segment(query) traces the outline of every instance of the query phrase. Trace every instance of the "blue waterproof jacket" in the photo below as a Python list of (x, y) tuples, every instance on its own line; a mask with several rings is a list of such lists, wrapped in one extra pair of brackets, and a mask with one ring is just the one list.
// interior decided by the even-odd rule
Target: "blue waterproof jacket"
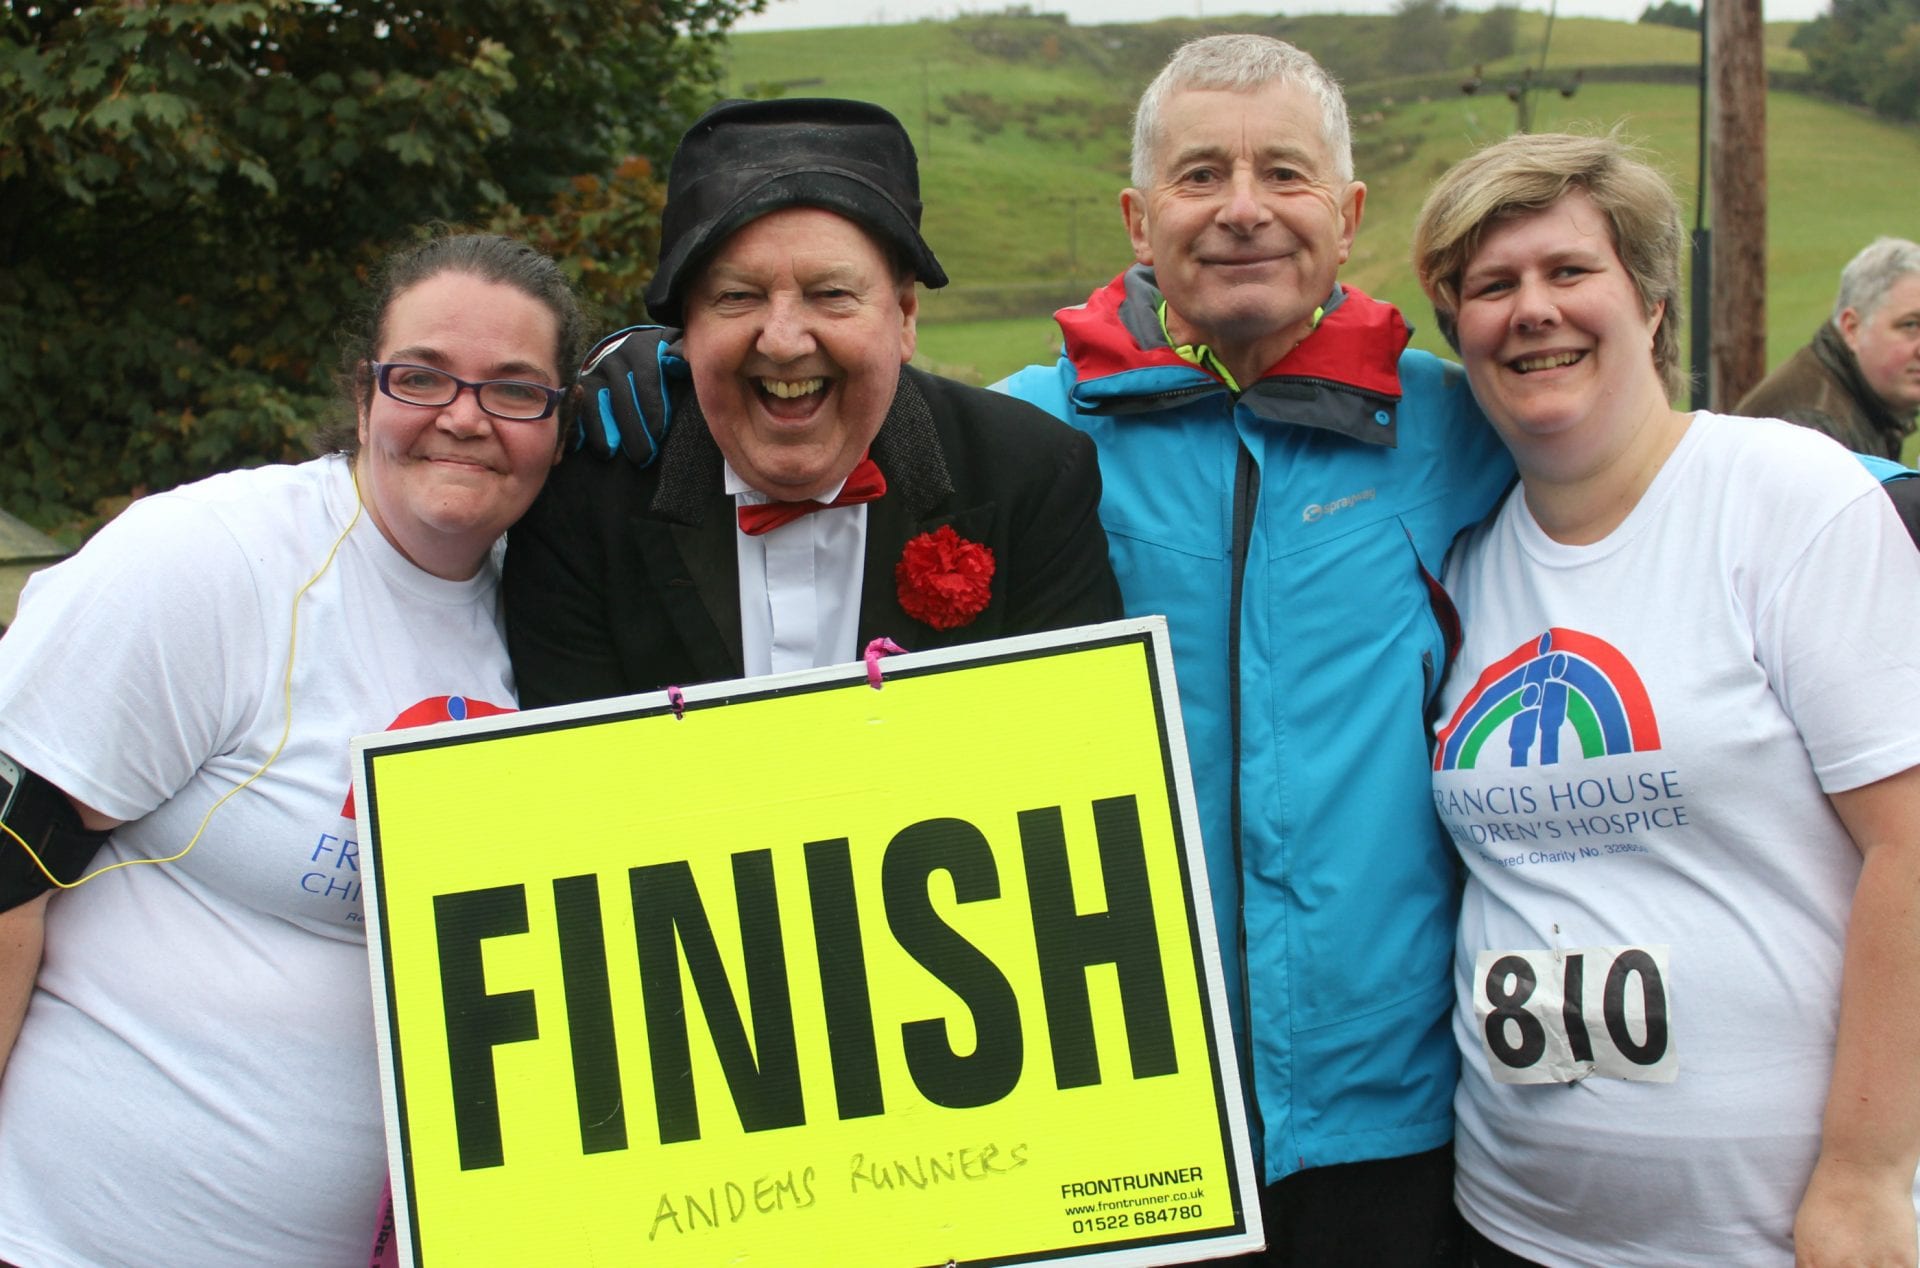
[(1306, 1167), (1408, 1155), (1449, 1141), (1457, 1060), (1448, 1020), (1453, 1001), (1450, 970), (1458, 891), (1453, 852), (1432, 810), (1427, 724), (1457, 627), (1436, 579), (1455, 533), (1486, 515), (1514, 478), (1511, 462), (1454, 364), (1405, 348), (1408, 331), (1397, 310), (1351, 289), (1336, 292), (1312, 335), (1238, 395), (1166, 346), (1151, 270), (1136, 266), (1078, 307), (1059, 312), (1066, 353), (1056, 366), (1032, 366), (996, 386), (1084, 429), (1097, 442), (1104, 488), (1100, 512), (1128, 615), (1166, 615), (1235, 1033), (1267, 1182)]

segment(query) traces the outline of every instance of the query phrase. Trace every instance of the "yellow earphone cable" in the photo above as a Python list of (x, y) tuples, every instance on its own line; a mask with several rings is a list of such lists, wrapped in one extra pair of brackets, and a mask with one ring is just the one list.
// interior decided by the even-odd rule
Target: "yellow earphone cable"
[(283, 728), (273, 750), (259, 768), (215, 801), (206, 813), (190, 839), (177, 853), (166, 857), (125, 859), (97, 869), (72, 882), (64, 882), (55, 877), (30, 845), (2, 821), (0, 829), (23, 849), (34, 864), (52, 885), (60, 889), (72, 889), (112, 870), (137, 864), (165, 864), (177, 861), (193, 849), (204, 833), (212, 817), (228, 800), (260, 778), (278, 759), (290, 735), (292, 708), (291, 686), (297, 641), (298, 608), (304, 595), (330, 568), (338, 551), (359, 519), (363, 505), (353, 458), (348, 458), (355, 497), (355, 508), (347, 524), (329, 549), (319, 569), (300, 586), (292, 600), (286, 669), (283, 681)]

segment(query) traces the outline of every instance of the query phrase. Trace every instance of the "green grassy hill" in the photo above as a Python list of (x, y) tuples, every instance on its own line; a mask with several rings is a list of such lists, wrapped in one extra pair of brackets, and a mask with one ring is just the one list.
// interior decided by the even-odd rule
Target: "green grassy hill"
[[(1049, 16), (970, 17), (949, 22), (736, 35), (731, 44), (730, 89), (741, 93), (846, 96), (878, 101), (902, 118), (921, 152), (926, 235), (955, 282), (923, 297), (920, 362), (956, 376), (984, 383), (1054, 352), (1053, 309), (1079, 299), (1131, 261), (1116, 198), (1126, 179), (1131, 104), (1174, 47), (1197, 34), (1242, 30), (1272, 34), (1312, 51), (1343, 81), (1353, 115), (1357, 173), (1371, 189), (1355, 253), (1343, 277), (1405, 309), (1420, 346), (1444, 352), (1406, 262), (1411, 224), (1429, 184), (1449, 163), (1515, 128), (1516, 109), (1500, 89), (1540, 62), (1546, 15), (1521, 13), (1511, 54), (1481, 66), (1489, 90), (1467, 97), (1459, 85), (1473, 73), (1476, 12), (1451, 17), (1449, 55), (1423, 74), (1396, 73), (1393, 18), (1385, 16), (1248, 16), (1080, 27)], [(1768, 103), (1769, 240), (1768, 341), (1770, 365), (1791, 353), (1827, 315), (1840, 266), (1877, 233), (1912, 235), (1912, 173), (1920, 168), (1920, 130), (1790, 90), (1804, 76), (1804, 60), (1788, 46), (1791, 24), (1768, 27), (1768, 65), (1775, 84)], [(1670, 175), (1692, 222), (1696, 180), (1698, 36), (1673, 28), (1592, 19), (1561, 19), (1553, 25), (1544, 79), (1555, 86), (1582, 72), (1575, 95), (1535, 94), (1535, 130), (1623, 128)]]

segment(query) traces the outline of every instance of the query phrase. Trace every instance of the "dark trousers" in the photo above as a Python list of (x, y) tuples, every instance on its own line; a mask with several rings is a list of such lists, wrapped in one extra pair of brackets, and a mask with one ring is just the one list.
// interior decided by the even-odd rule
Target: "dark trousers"
[(1491, 1240), (1470, 1224), (1465, 1224), (1468, 1252), (1468, 1268), (1543, 1268), (1539, 1264), (1507, 1250)]
[(1264, 1252), (1225, 1263), (1243, 1268), (1456, 1268), (1462, 1262), (1464, 1226), (1453, 1205), (1453, 1162), (1451, 1145), (1428, 1152), (1404, 1157), (1314, 1168), (1295, 1173), (1261, 1190), (1261, 1205), (1268, 1246)]

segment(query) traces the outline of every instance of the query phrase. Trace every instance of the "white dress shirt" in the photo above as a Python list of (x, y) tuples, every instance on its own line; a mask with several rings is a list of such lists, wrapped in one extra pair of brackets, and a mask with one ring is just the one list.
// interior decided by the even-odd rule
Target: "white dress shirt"
[[(735, 529), (744, 671), (751, 676), (851, 662), (860, 656), (856, 646), (865, 557), (867, 506), (863, 504), (812, 512), (758, 536)], [(774, 501), (742, 481), (729, 464), (724, 464), (724, 487), (740, 507)], [(826, 504), (839, 494), (845, 481), (813, 500)]]

